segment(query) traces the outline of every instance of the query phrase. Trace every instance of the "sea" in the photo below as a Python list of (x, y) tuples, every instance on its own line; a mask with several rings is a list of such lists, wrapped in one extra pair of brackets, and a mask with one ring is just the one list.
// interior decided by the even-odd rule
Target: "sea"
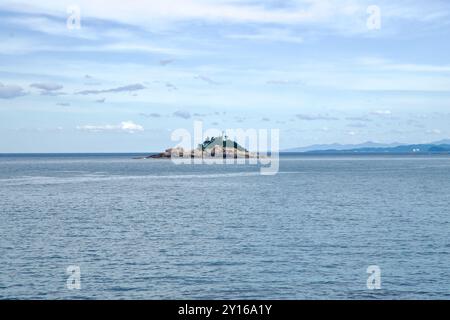
[(135, 159), (139, 154), (1, 154), (0, 159), (0, 299), (450, 299), (450, 155), (329, 155), (281, 154), (278, 174), (262, 176), (259, 164), (175, 164), (167, 159)]

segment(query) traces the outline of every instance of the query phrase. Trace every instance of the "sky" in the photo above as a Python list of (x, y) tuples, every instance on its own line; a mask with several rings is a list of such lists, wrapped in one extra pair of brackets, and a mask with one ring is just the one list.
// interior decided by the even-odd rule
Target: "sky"
[(450, 138), (450, 2), (445, 0), (416, 1), (354, 0), (146, 0), (62, 0), (56, 1), (0, 0), (0, 153), (31, 152), (147, 152), (160, 151), (172, 146), (171, 133), (181, 128), (193, 131), (194, 121), (202, 121), (204, 129), (280, 129), (280, 149), (316, 144), (335, 143), (355, 144), (370, 141), (384, 143), (421, 143)]

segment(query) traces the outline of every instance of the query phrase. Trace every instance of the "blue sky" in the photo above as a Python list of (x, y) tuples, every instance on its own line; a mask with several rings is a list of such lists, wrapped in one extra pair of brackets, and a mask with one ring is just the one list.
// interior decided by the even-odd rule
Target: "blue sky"
[[(402, 142), (426, 142), (450, 138), (450, 3), (446, 1), (271, 0), (267, 1), (210, 0), (120, 1), (116, 0), (42, 1), (0, 0), (0, 152), (116, 152), (159, 151), (174, 144), (170, 139), (171, 132), (178, 128), (192, 129), (194, 120), (202, 120), (205, 128), (279, 128), (281, 149), (319, 143)], [(67, 29), (68, 7), (75, 4), (80, 8), (81, 29)], [(381, 29), (367, 27), (369, 5), (376, 5), (381, 11)]]

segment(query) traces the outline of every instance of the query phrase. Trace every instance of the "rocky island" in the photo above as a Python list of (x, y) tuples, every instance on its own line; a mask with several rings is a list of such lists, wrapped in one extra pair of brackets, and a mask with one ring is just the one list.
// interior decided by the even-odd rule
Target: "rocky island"
[(259, 154), (257, 153), (250, 152), (241, 146), (236, 142), (225, 136), (208, 138), (195, 149), (190, 150), (186, 150), (180, 147), (170, 148), (161, 153), (145, 157), (145, 159), (156, 158), (170, 158), (174, 157), (195, 158), (259, 158)]

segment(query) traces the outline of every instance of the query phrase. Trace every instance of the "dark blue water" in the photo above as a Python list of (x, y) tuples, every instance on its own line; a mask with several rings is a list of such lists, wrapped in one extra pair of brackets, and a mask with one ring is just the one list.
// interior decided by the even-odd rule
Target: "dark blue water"
[[(133, 160), (131, 155), (22, 155), (2, 155), (0, 162), (0, 298), (68, 299), (73, 298), (166, 299), (381, 299), (450, 298), (450, 157), (350, 156), (282, 156), (279, 175), (262, 177), (256, 165), (175, 165), (167, 160)], [(366, 285), (368, 265), (378, 265), (381, 270), (381, 290), (369, 290)], [(72, 264), (81, 268), (81, 290), (68, 290), (66, 268)]]

